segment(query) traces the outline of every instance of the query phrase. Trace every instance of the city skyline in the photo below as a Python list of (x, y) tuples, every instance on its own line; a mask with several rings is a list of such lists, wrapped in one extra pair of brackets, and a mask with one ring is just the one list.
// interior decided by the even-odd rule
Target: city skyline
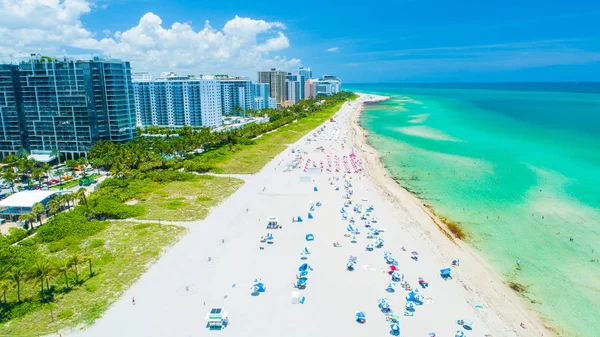
[(383, 8), (375, 21), (358, 6), (340, 6), (339, 2), (323, 4), (310, 0), (302, 4), (307, 8), (335, 14), (326, 16), (302, 15), (285, 7), (235, 1), (227, 3), (213, 2), (192, 6), (181, 0), (164, 0), (119, 2), (79, 0), (47, 2), (40, 0), (23, 1), (8, 0), (0, 4), (0, 60), (4, 61), (34, 52), (51, 55), (105, 55), (128, 60), (136, 65), (132, 71), (160, 70), (200, 74), (211, 68), (216, 72), (251, 76), (257, 71), (272, 68), (285, 70), (309, 65), (318, 73), (331, 72), (345, 79), (346, 83), (367, 82), (404, 82), (585, 81), (600, 80), (600, 28), (596, 23), (600, 15), (600, 3), (584, 0), (577, 1), (578, 7), (567, 3), (510, 0), (501, 7), (488, 3), (466, 5), (435, 1), (431, 4), (408, 1), (391, 3), (379, 1), (368, 5)]

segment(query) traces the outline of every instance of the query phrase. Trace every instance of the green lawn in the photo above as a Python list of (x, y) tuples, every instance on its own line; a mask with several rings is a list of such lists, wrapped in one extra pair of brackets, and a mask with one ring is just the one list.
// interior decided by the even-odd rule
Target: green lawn
[(204, 155), (207, 159), (206, 163), (216, 168), (212, 171), (216, 173), (230, 173), (249, 174), (258, 172), (270, 161), (278, 154), (284, 150), (288, 145), (293, 143), (334, 115), (340, 108), (343, 102), (338, 103), (276, 130), (257, 139), (253, 145), (236, 145), (232, 151), (225, 147), (220, 148)]
[(146, 193), (138, 198), (138, 204), (146, 209), (146, 213), (138, 218), (142, 219), (153, 220), (188, 221), (202, 219), (207, 216), (211, 208), (216, 206), (235, 191), (243, 184), (243, 180), (234, 178), (203, 175), (197, 177), (191, 181), (177, 181), (164, 184), (156, 184), (152, 192)]
[[(21, 285), (21, 297), (28, 300), (22, 306), (22, 311), (28, 313), (21, 317), (13, 318), (10, 323), (0, 325), (0, 335), (20, 336), (19, 335), (35, 336), (53, 333), (64, 327), (73, 327), (83, 324), (91, 324), (114, 302), (120, 297), (122, 293), (140, 277), (152, 262), (156, 261), (165, 248), (175, 243), (186, 230), (184, 227), (154, 224), (139, 224), (128, 222), (112, 222), (106, 229), (61, 252), (51, 253), (47, 245), (42, 245), (41, 250), (43, 255), (53, 258), (66, 258), (74, 250), (79, 254), (92, 256), (94, 276), (90, 277), (88, 263), (82, 263), (79, 268), (79, 284), (75, 285), (75, 274), (72, 270), (68, 275), (70, 290), (66, 292), (64, 276), (55, 273), (50, 279), (50, 285), (53, 290), (53, 301), (48, 304), (39, 304), (39, 285), (28, 281)], [(9, 301), (16, 302), (16, 291), (12, 290), (8, 293)], [(54, 323), (50, 312), (51, 305), (54, 318)]]

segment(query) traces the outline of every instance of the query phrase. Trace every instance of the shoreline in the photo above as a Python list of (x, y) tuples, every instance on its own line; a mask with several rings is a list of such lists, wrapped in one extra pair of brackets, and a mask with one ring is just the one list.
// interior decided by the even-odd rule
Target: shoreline
[[(364, 149), (365, 136), (356, 122), (367, 96), (363, 95), (356, 100), (344, 103), (334, 116), (336, 123), (325, 121), (267, 163), (259, 173), (247, 177), (245, 184), (211, 212), (206, 219), (188, 223), (190, 231), (173, 246), (92, 325), (79, 330), (62, 331), (63, 335), (88, 337), (127, 336), (161, 337), (166, 336), (215, 336), (206, 328), (204, 318), (210, 307), (223, 307), (229, 314), (232, 324), (219, 333), (224, 337), (276, 337), (290, 334), (290, 327), (302, 323), (302, 327), (291, 332), (295, 336), (335, 336), (358, 337), (390, 334), (390, 325), (376, 303), (381, 296), (388, 298), (394, 311), (401, 314), (405, 307), (405, 289), (388, 292), (384, 286), (391, 280), (381, 255), (386, 251), (394, 254), (408, 283), (415, 283), (420, 276), (431, 281), (431, 287), (422, 288), (426, 303), (418, 308), (418, 314), (399, 317), (403, 336), (425, 336), (435, 330), (443, 336), (455, 335), (458, 319), (472, 319), (473, 325), (467, 336), (551, 336), (511, 291), (476, 259), (470, 258), (463, 248), (447, 239), (408, 192), (395, 199), (394, 190), (403, 190), (393, 180), (387, 192), (385, 171), (374, 151), (357, 153), (366, 170), (361, 172), (304, 172), (301, 167), (287, 170), (287, 166), (301, 152), (305, 162), (327, 161), (326, 155), (338, 158), (348, 156), (358, 146)], [(356, 200), (372, 203), (386, 241), (385, 246), (369, 251), (365, 249), (366, 233), (359, 233), (353, 241), (346, 235), (348, 222), (340, 218), (343, 193), (334, 188), (332, 179), (343, 177), (351, 180)], [(290, 301), (300, 264), (306, 261), (311, 265), (309, 286), (301, 291), (302, 303)], [(265, 218), (278, 216), (281, 228), (272, 230), (276, 242), (266, 245), (258, 240), (265, 235)], [(438, 271), (449, 266), (451, 259), (461, 258), (461, 266), (453, 269), (454, 280), (442, 281)], [(268, 290), (261, 294), (251, 294), (249, 290), (256, 278), (263, 279)], [(366, 311), (369, 324), (357, 324), (354, 318), (357, 311)], [(358, 267), (350, 272), (346, 267), (349, 255), (358, 257)], [(315, 207), (313, 220), (307, 213), (314, 200), (322, 202), (322, 207)], [(414, 261), (409, 251), (420, 251), (418, 262)], [(311, 251), (307, 257), (299, 253), (309, 246)], [(307, 220), (300, 222), (289, 220), (300, 215)], [(306, 233), (314, 234), (314, 239), (307, 244)], [(494, 290), (485, 289), (488, 282)], [(519, 328), (520, 321), (528, 328)], [(513, 316), (503, 312), (513, 310)], [(129, 302), (134, 296), (137, 304)], [(337, 247), (331, 242), (342, 242)]]
[[(394, 180), (385, 167), (382, 158), (376, 150), (368, 144), (368, 132), (361, 127), (359, 119), (366, 103), (374, 104), (391, 98), (386, 96), (363, 94), (356, 94), (376, 97), (376, 100), (359, 104), (354, 108), (348, 121), (351, 131), (349, 135), (354, 146), (354, 150), (360, 153), (366, 168), (366, 174), (372, 181), (382, 195), (402, 211), (408, 213), (415, 222), (407, 224), (411, 230), (418, 232), (429, 240), (431, 244), (439, 248), (440, 257), (444, 257), (447, 261), (457, 258), (461, 260), (460, 272), (454, 280), (462, 284), (463, 296), (471, 305), (479, 304), (490, 310), (483, 313), (478, 310), (478, 315), (496, 335), (507, 336), (508, 331), (514, 336), (532, 335), (539, 336), (560, 336), (559, 332), (545, 324), (542, 317), (530, 307), (526, 303), (470, 246), (460, 239), (456, 239), (452, 229), (434, 213), (432, 209)], [(525, 325), (526, 329), (520, 327), (521, 322)]]

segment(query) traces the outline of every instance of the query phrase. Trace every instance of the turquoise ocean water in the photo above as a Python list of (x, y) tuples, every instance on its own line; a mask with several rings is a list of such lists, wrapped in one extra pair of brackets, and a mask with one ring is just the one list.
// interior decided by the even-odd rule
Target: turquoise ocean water
[[(566, 336), (596, 336), (600, 330), (600, 263), (592, 261), (600, 259), (600, 83), (580, 84), (483, 84), (403, 85), (394, 84), (346, 85), (345, 89), (391, 96), (391, 100), (367, 107), (359, 122), (370, 134), (368, 141), (382, 155), (387, 168), (397, 181), (415, 194), (426, 204), (431, 205), (437, 214), (459, 223), (469, 235), (467, 240), (508, 281), (526, 286), (525, 297), (549, 324)], [(517, 259), (522, 265), (517, 270)]]

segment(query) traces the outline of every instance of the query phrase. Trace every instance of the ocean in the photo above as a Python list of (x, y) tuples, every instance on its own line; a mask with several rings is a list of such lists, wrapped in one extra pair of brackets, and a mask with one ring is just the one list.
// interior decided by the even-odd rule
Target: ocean
[(349, 84), (343, 89), (392, 96), (388, 101), (366, 107), (359, 122), (369, 133), (368, 141), (383, 157), (384, 164), (395, 179), (441, 216), (459, 224), (468, 235), (466, 241), (479, 252), (506, 281), (513, 286), (550, 325), (566, 336), (596, 336), (600, 330), (600, 253), (600, 83), (504, 83), (496, 84)]

